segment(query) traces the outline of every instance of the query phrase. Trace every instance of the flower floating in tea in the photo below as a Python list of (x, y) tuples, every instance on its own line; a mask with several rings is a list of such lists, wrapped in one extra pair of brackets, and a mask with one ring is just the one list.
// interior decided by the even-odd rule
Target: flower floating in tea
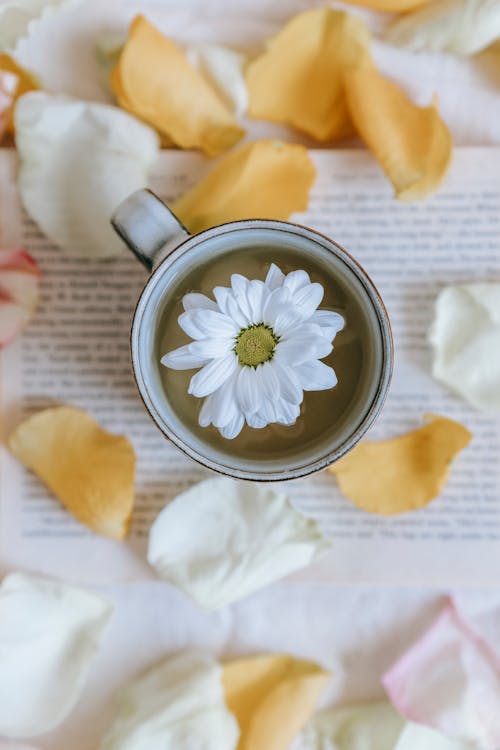
[(178, 324), (194, 341), (162, 356), (161, 364), (176, 370), (200, 369), (191, 379), (188, 393), (205, 400), (199, 414), (199, 423), (203, 428), (213, 424), (226, 439), (233, 439), (240, 433), (245, 423), (252, 428), (262, 428), (273, 423), (292, 426), (298, 418), (305, 391), (319, 391), (333, 388), (338, 383), (334, 370), (320, 360), (332, 353), (334, 336), (344, 327), (344, 318), (336, 312), (317, 309), (325, 293), (321, 284), (311, 282), (309, 275), (302, 269), (285, 274), (273, 263), (265, 280), (250, 280), (238, 274), (231, 275), (231, 288), (217, 287), (213, 290), (215, 301), (202, 294), (190, 293), (183, 297), (184, 313), (179, 316)]

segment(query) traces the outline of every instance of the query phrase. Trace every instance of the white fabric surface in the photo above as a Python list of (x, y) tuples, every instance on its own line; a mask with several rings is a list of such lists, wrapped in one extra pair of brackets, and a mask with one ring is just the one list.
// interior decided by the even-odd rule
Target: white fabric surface
[[(108, 724), (113, 704), (112, 693), (127, 680), (166, 654), (184, 646), (205, 646), (224, 656), (269, 650), (284, 650), (316, 660), (334, 672), (329, 698), (347, 701), (380, 697), (380, 675), (411, 641), (432, 621), (448, 592), (382, 588), (372, 589), (289, 583), (278, 584), (214, 614), (206, 614), (168, 584), (160, 583), (101, 588), (116, 603), (117, 609), (79, 707), (57, 731), (34, 742), (42, 750), (92, 750)], [(106, 100), (107, 96), (99, 81), (93, 50), (94, 38), (100, 30), (121, 30), (138, 9), (144, 11), (166, 31), (184, 41), (210, 40), (253, 48), (293, 12), (315, 4), (304, 0), (284, 0), (276, 4), (268, 0), (143, 0), (86, 0), (79, 6), (65, 9), (59, 17), (40, 22), (35, 39), (20, 43), (18, 58), (41, 75), (47, 88), (88, 99)], [(438, 91), (443, 113), (458, 145), (500, 144), (500, 53), (489, 51), (473, 60), (459, 60), (447, 55), (415, 55), (376, 44), (376, 55), (382, 68), (400, 82), (420, 102), (428, 102), (434, 90)], [(458, 597), (461, 610), (500, 651), (500, 593), (461, 592)], [(274, 127), (259, 122), (251, 127), (252, 137), (278, 131)], [(379, 29), (386, 20), (364, 13)]]

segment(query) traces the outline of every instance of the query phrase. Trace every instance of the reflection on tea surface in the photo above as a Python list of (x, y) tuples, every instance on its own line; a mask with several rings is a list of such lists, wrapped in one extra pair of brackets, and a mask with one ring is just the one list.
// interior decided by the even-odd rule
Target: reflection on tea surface
[(213, 298), (212, 291), (215, 286), (230, 286), (231, 273), (239, 273), (250, 279), (264, 279), (271, 263), (276, 263), (285, 274), (301, 268), (309, 273), (312, 281), (321, 283), (325, 292), (320, 308), (337, 311), (345, 318), (345, 328), (336, 335), (333, 352), (323, 361), (334, 369), (339, 383), (331, 390), (305, 393), (299, 418), (293, 426), (273, 424), (261, 429), (252, 429), (246, 425), (238, 436), (230, 441), (222, 437), (216, 427), (201, 428), (198, 424), (198, 416), (203, 400), (187, 394), (189, 382), (195, 371), (177, 371), (161, 366), (161, 375), (166, 397), (182, 422), (202, 440), (223, 451), (249, 459), (264, 460), (286, 458), (322, 442), (327, 435), (332, 438), (347, 420), (366, 384), (373, 376), (369, 366), (363, 366), (371, 361), (370, 350), (371, 345), (369, 323), (360, 302), (349, 291), (344, 280), (328, 272), (320, 262), (289, 249), (259, 247), (254, 249), (235, 250), (196, 268), (173, 289), (169, 290), (170, 300), (164, 311), (156, 344), (157, 362), (165, 353), (192, 341), (178, 325), (177, 320), (183, 309), (181, 299), (187, 292), (201, 292)]

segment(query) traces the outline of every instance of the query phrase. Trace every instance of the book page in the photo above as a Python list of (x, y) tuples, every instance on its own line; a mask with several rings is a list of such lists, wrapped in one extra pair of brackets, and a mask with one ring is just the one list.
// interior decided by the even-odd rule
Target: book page
[[(372, 583), (495, 584), (500, 555), (500, 469), (500, 422), (491, 415), (478, 413), (432, 379), (426, 333), (432, 317), (433, 302), (442, 285), (473, 280), (500, 280), (500, 148), (458, 149), (447, 182), (435, 198), (420, 204), (403, 204), (393, 200), (391, 187), (370, 155), (361, 150), (311, 152), (319, 172), (307, 213), (291, 217), (328, 235), (347, 248), (367, 270), (384, 298), (393, 326), (396, 353), (395, 374), (388, 402), (369, 438), (389, 438), (420, 426), (425, 412), (442, 414), (463, 422), (475, 434), (472, 442), (453, 464), (449, 482), (438, 500), (421, 511), (387, 519), (363, 512), (341, 496), (333, 476), (325, 473), (283, 485), (298, 507), (319, 520), (334, 546), (322, 561), (293, 577), (299, 580)], [(127, 251), (117, 260), (96, 262), (71, 257), (52, 245), (22, 211), (15, 188), (15, 154), (0, 152), (0, 212), (1, 246), (20, 244), (35, 256), (44, 271), (40, 310), (22, 337), (0, 357), (0, 410), (4, 437), (22, 417), (54, 403), (68, 402), (88, 410), (106, 429), (129, 436), (138, 454), (136, 505), (129, 538), (124, 544), (98, 537), (74, 521), (34, 476), (23, 469), (2, 449), (0, 457), (1, 568), (26, 567), (83, 581), (101, 581), (104, 569), (109, 580), (131, 580), (148, 575), (145, 554), (149, 525), (162, 507), (176, 494), (209, 474), (166, 441), (147, 416), (135, 389), (129, 357), (128, 335), (135, 302), (147, 277), (144, 269)], [(206, 159), (193, 153), (163, 152), (151, 184), (165, 201), (173, 199), (209, 169)]]

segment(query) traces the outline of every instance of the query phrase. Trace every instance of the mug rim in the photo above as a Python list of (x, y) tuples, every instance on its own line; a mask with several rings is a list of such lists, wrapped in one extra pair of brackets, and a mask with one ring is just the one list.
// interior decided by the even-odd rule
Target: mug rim
[[(147, 413), (161, 433), (187, 456), (201, 465), (219, 474), (241, 480), (262, 482), (285, 481), (306, 477), (323, 470), (341, 458), (357, 444), (375, 422), (385, 403), (392, 378), (394, 363), (394, 347), (391, 323), (384, 303), (372, 279), (361, 265), (343, 246), (317, 230), (295, 222), (256, 218), (223, 223), (197, 233), (188, 235), (168, 252), (149, 276), (140, 294), (134, 310), (130, 334), (130, 351), (135, 384)], [(214, 236), (252, 228), (259, 228), (291, 232), (318, 241), (326, 249), (341, 259), (353, 272), (366, 291), (374, 309), (380, 328), (382, 351), (381, 373), (375, 394), (363, 418), (354, 431), (338, 446), (321, 457), (294, 468), (282, 470), (254, 471), (232, 467), (208, 457), (194, 448), (175, 432), (159, 413), (150, 395), (142, 372), (139, 354), (140, 324), (149, 297), (165, 271), (185, 252), (191, 248), (191, 244), (196, 245)]]

